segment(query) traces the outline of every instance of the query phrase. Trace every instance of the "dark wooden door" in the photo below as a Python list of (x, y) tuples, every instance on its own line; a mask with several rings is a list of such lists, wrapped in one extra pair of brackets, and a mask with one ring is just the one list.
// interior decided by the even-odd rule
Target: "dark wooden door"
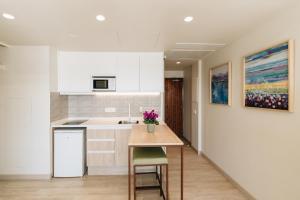
[(183, 95), (182, 97), (183, 79), (181, 78), (166, 78), (165, 81), (165, 121), (170, 128), (180, 137), (183, 136)]

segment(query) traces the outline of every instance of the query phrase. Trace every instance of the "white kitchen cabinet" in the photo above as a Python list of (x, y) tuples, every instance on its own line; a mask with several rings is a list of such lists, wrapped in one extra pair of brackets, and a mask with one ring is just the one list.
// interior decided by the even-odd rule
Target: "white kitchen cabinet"
[(70, 93), (91, 93), (92, 91), (91, 76), (116, 76), (116, 88), (117, 92), (164, 92), (164, 69), (163, 52), (128, 53), (104, 52), (58, 52), (58, 88), (59, 92), (67, 94)]
[(58, 79), (59, 91), (69, 93), (67, 92), (87, 93), (92, 91), (91, 84), (91, 76), (116, 76), (116, 53), (83, 52), (59, 52), (58, 57)]
[(163, 92), (164, 90), (164, 66), (163, 53), (161, 52), (156, 52), (154, 53), (140, 53), (140, 91), (143, 92)]
[(83, 55), (79, 53), (70, 53), (60, 52), (58, 55), (58, 88), (59, 92), (73, 92), (86, 93), (91, 91), (91, 75), (88, 68), (88, 64), (87, 66), (85, 61), (84, 63)]
[(116, 81), (116, 88), (117, 92), (138, 92), (140, 89), (140, 79), (139, 75), (140, 71), (139, 60), (139, 54), (137, 53), (118, 53), (117, 56), (117, 60)]
[(87, 64), (90, 72), (92, 76), (115, 76), (116, 74), (117, 58), (116, 53), (110, 52), (96, 52), (94, 53), (86, 53), (87, 55)]

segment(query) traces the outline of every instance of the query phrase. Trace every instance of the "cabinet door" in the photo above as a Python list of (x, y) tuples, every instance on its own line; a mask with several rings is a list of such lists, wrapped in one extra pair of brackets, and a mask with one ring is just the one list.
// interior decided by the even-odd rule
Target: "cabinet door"
[(113, 130), (106, 130), (88, 129), (87, 132), (87, 165), (91, 167), (92, 166), (93, 167), (114, 166), (115, 164), (115, 131)]
[(86, 58), (88, 59), (85, 61), (89, 63), (88, 66), (91, 76), (115, 76), (116, 74), (116, 55), (118, 54), (114, 53), (104, 52), (103, 53), (95, 52), (94, 53), (90, 52), (91, 53), (87, 53)]
[(140, 73), (139, 66), (139, 54), (137, 53), (119, 53), (117, 56), (117, 63), (116, 84), (116, 88), (118, 92), (135, 92), (139, 91), (140, 87), (140, 82), (139, 71)]
[(110, 53), (88, 52), (59, 52), (58, 59), (59, 88), (60, 92), (92, 92), (91, 81), (91, 76), (116, 76), (116, 53)]
[(140, 56), (140, 90), (143, 92), (163, 92), (164, 90), (164, 66), (163, 53), (161, 52), (157, 52), (153, 53), (141, 53)]
[(90, 139), (104, 139), (102, 140), (109, 139), (114, 139), (115, 137), (115, 133), (114, 129), (100, 130), (102, 129), (88, 129), (87, 132), (87, 137), (88, 141)]
[(115, 162), (115, 154), (112, 152), (94, 152), (92, 153), (88, 153), (87, 156), (87, 163), (88, 167), (105, 167), (110, 166), (110, 167), (114, 166)]
[(131, 131), (131, 129), (125, 129), (121, 130), (116, 130), (115, 134), (116, 138), (116, 165), (118, 166), (122, 166), (127, 167), (128, 163), (128, 141)]
[(58, 88), (60, 92), (90, 92), (91, 90), (91, 76), (88, 67), (84, 61), (83, 56), (79, 53), (74, 53), (60, 52), (58, 56)]
[(104, 130), (88, 129), (87, 132), (87, 152), (110, 152), (115, 151), (115, 135), (114, 130)]

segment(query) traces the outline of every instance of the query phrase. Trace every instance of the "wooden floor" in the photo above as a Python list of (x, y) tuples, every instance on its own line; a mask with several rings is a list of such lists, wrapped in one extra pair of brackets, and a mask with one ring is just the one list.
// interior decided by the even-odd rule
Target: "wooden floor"
[[(42, 199), (60, 200), (127, 200), (127, 176), (92, 176), (81, 178), (72, 178), (54, 179), (47, 181), (0, 181), (0, 200), (37, 200), (35, 199), (44, 200)], [(184, 190), (184, 200), (244, 200), (247, 198), (220, 174), (209, 162), (202, 157), (198, 155), (188, 147), (185, 147), (185, 151)], [(177, 149), (170, 148), (168, 151), (170, 163), (170, 167), (169, 171), (170, 177), (170, 200), (179, 199), (180, 180), (179, 171), (179, 155)], [(157, 200), (161, 199), (158, 191), (139, 191), (137, 195), (138, 200)], [(147, 184), (154, 180), (151, 175), (146, 175), (148, 176), (138, 180), (138, 184)]]

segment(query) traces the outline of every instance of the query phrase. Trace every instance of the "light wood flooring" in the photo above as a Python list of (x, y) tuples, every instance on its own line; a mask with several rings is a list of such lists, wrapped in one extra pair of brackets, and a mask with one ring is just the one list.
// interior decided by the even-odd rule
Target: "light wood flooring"
[[(20, 181), (0, 181), (0, 200), (47, 200), (57, 200), (127, 200), (127, 176), (91, 176), (82, 178), (59, 178), (50, 180)], [(190, 147), (185, 147), (184, 154), (185, 152), (184, 187), (184, 200), (243, 200), (248, 199), (236, 188), (205, 159), (201, 156), (198, 156)], [(179, 171), (179, 149), (169, 148), (168, 150), (170, 166), (169, 167), (170, 182), (169, 191), (171, 200), (175, 200), (179, 199), (180, 180)], [(139, 191), (137, 194), (137, 200), (160, 200), (159, 191)], [(154, 180), (151, 175), (147, 175), (147, 177), (139, 178), (138, 183), (147, 184)]]

